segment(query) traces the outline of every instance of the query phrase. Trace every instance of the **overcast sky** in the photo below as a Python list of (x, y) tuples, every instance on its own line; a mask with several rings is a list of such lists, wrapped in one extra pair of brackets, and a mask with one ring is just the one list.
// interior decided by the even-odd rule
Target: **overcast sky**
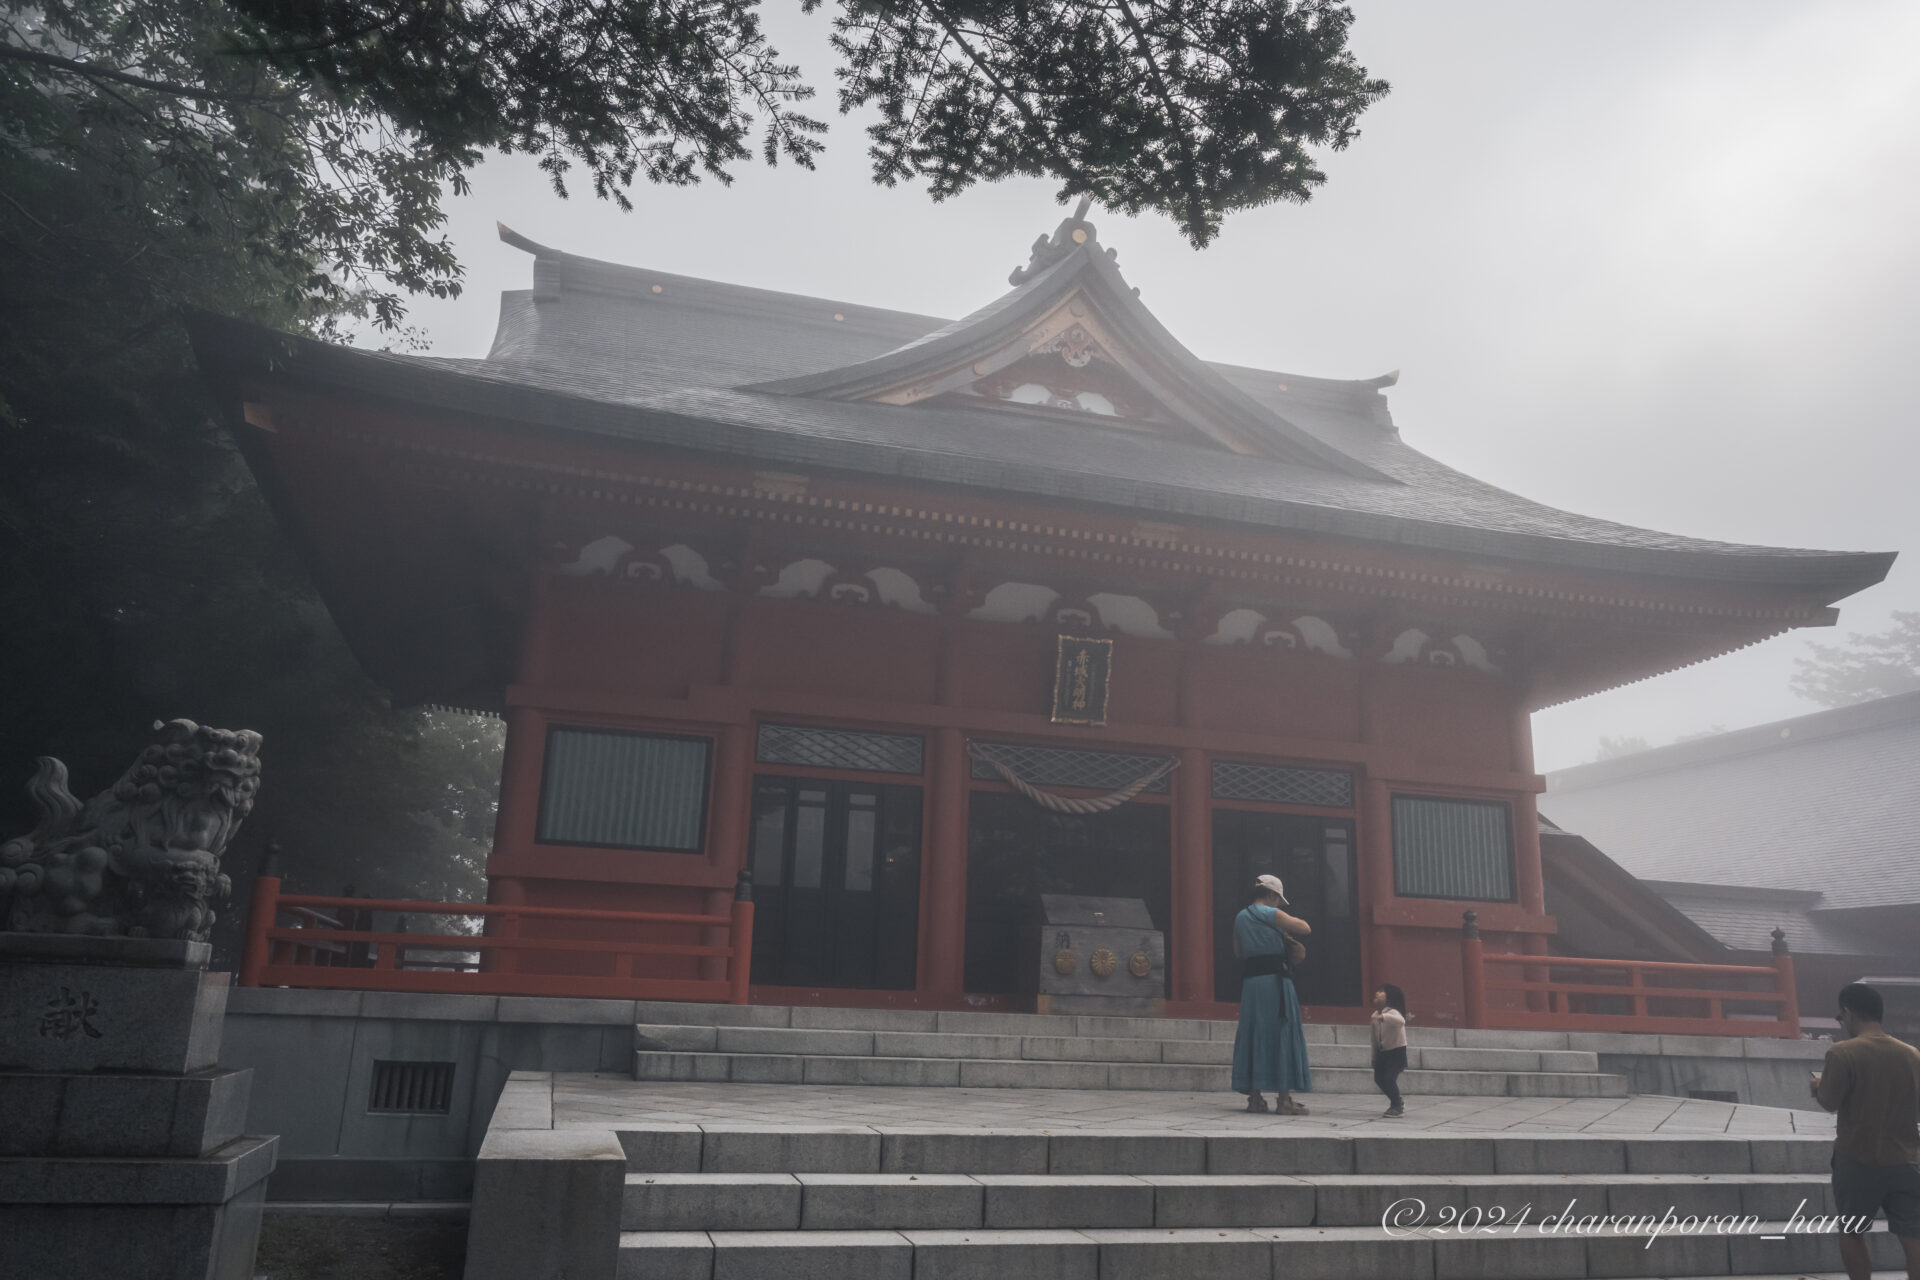
[[(1092, 215), (1146, 304), (1196, 353), (1211, 359), (1334, 378), (1403, 371), (1389, 399), (1405, 440), (1451, 465), (1540, 502), (1632, 524), (1729, 541), (1904, 553), (1886, 583), (1845, 603), (1838, 631), (1795, 633), (1724, 659), (1536, 715), (1537, 762), (1545, 770), (1591, 759), (1601, 735), (1643, 737), (1656, 744), (1716, 726), (1731, 728), (1813, 711), (1785, 687), (1805, 641), (1883, 627), (1891, 609), (1920, 609), (1920, 523), (1909, 495), (1920, 447), (1913, 373), (1920, 354), (1920, 3), (1429, 2), (1360, 3), (1352, 43), (1365, 66), (1394, 85), (1349, 151), (1324, 157), (1330, 181), (1314, 201), (1235, 215), (1214, 247), (1196, 254), (1164, 219)], [(496, 241), (495, 220), (570, 252), (708, 278), (953, 317), (996, 297), (1033, 239), (1063, 217), (1046, 183), (1009, 181), (936, 206), (920, 190), (871, 184), (858, 121), (836, 117), (819, 170), (741, 168), (732, 187), (636, 188), (632, 215), (579, 191), (561, 201), (524, 157), (489, 161), (451, 211), (450, 231), (468, 272), (465, 298), (416, 305), (411, 316), (438, 355), (484, 355), (500, 289), (528, 287), (530, 260)], [(823, 87), (818, 114), (832, 114), (826, 20), (775, 0), (765, 17), (778, 45)]]

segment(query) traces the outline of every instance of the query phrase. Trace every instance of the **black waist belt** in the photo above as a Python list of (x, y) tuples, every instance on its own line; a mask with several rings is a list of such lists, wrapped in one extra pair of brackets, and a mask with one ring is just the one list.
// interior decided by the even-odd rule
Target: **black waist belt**
[(1242, 961), (1242, 979), (1266, 975), (1290, 976), (1290, 968), (1284, 954), (1276, 953), (1244, 957)]

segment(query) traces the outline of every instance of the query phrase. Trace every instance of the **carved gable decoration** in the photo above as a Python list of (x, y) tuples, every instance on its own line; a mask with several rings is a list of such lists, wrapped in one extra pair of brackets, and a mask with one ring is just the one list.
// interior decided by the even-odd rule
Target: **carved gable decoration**
[(1012, 362), (950, 391), (942, 398), (964, 402), (983, 399), (1005, 405), (1091, 414), (1129, 424), (1169, 420), (1165, 408), (1136, 381), (1085, 326), (1077, 324), (1027, 354), (1016, 353)]
[(994, 334), (991, 348), (965, 361), (950, 359), (931, 369), (923, 367), (851, 398), (896, 405), (931, 403), (1057, 415), (1068, 414), (1104, 425), (1163, 434), (1192, 443), (1207, 443), (1237, 454), (1258, 455), (1266, 452), (1256, 435), (1226, 416), (1207, 412), (1189, 390), (1183, 392), (1164, 355), (1129, 334), (1083, 283), (1019, 328)]
[(1034, 247), (1030, 263), (1012, 273), (1013, 290), (970, 316), (895, 350), (844, 368), (759, 384), (747, 390), (820, 399), (908, 406), (931, 405), (984, 409), (1140, 431), (1245, 456), (1261, 457), (1377, 480), (1389, 478), (1277, 415), (1186, 350), (1149, 312), (1120, 275), (1112, 250), (1100, 247), (1083, 206)]

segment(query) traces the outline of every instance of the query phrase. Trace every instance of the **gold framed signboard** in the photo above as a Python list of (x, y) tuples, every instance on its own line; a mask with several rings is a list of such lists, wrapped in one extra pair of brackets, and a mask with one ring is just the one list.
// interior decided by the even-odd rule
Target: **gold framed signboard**
[(1058, 640), (1051, 720), (1055, 723), (1104, 727), (1106, 723), (1113, 640), (1061, 635)]

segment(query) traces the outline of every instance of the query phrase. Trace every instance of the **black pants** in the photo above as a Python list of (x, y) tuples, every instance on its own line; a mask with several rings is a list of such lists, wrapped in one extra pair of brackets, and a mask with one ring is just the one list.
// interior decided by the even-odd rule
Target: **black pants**
[(1403, 1105), (1397, 1079), (1407, 1066), (1407, 1051), (1405, 1047), (1376, 1052), (1373, 1059), (1374, 1077), (1377, 1086), (1387, 1097), (1392, 1108), (1400, 1109)]

